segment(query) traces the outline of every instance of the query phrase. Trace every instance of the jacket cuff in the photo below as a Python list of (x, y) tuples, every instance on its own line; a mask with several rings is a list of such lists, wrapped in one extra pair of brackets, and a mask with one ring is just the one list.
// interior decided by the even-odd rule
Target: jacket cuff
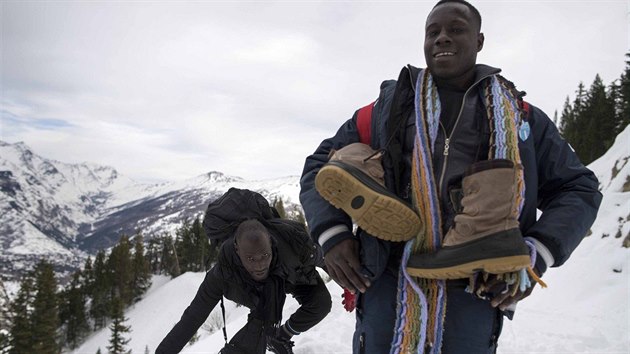
[(533, 243), (536, 249), (536, 254), (537, 252), (534, 268), (538, 275), (542, 276), (550, 265), (553, 265), (555, 261), (553, 256), (549, 249), (540, 241), (532, 237), (526, 237), (525, 239)]
[(298, 335), (301, 333), (297, 331), (296, 331), (290, 326), (289, 321), (290, 320), (287, 320), (284, 325), (280, 326), (280, 327), (277, 332), (277, 338), (286, 341), (290, 340), (293, 336)]
[(354, 235), (346, 225), (336, 225), (326, 230), (320, 234), (318, 238), (318, 242), (322, 248), (324, 255), (333, 247), (342, 241), (349, 239), (354, 238)]
[(539, 277), (541, 277), (546, 271), (548, 267), (547, 266), (547, 265), (542, 257), (537, 257), (536, 260), (534, 267), (534, 270)]

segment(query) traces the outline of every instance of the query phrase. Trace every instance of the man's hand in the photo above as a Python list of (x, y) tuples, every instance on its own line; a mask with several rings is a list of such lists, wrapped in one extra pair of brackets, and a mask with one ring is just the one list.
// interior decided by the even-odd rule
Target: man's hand
[(345, 288), (354, 293), (357, 291), (364, 293), (371, 283), (360, 272), (361, 267), (359, 257), (359, 245), (357, 240), (347, 239), (334, 246), (325, 254), (324, 259), (328, 272), (332, 279), (336, 281), (341, 287)]
[(278, 354), (293, 354), (293, 350), (294, 342), (287, 339), (281, 338), (277, 336), (267, 336), (267, 349), (273, 353)]
[(502, 311), (506, 310), (511, 305), (529, 296), (532, 292), (536, 283), (530, 276), (530, 279), (532, 286), (523, 291), (519, 289), (514, 292), (514, 287), (518, 287), (518, 283), (508, 286), (505, 281), (494, 274), (490, 274), (486, 281), (482, 281), (478, 288), (481, 288), (483, 292), (491, 302), (491, 306), (497, 307)]

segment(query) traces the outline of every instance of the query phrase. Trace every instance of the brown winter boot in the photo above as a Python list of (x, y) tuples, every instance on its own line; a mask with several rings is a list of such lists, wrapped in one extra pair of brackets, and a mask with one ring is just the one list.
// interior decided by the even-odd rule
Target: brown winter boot
[(464, 196), (461, 202), (463, 211), (455, 216), (454, 225), (445, 236), (442, 248), (433, 253), (412, 255), (407, 264), (407, 270), (411, 275), (424, 278), (443, 279), (451, 279), (466, 278), (481, 270), (490, 273), (499, 274), (519, 270), (530, 265), (529, 250), (519, 230), (518, 213), (518, 206), (516, 202), (516, 187), (518, 172), (511, 160), (496, 159), (475, 163), (467, 170), (462, 183)]
[(384, 185), (384, 173), (381, 163), (382, 153), (374, 150), (368, 145), (360, 143), (353, 143), (337, 151), (332, 150), (329, 162), (322, 167), (315, 178), (315, 186), (320, 195), (336, 207), (346, 212), (360, 228), (378, 238), (391, 241), (406, 241), (416, 236), (420, 228), (420, 219), (413, 209), (395, 195), (386, 189)]

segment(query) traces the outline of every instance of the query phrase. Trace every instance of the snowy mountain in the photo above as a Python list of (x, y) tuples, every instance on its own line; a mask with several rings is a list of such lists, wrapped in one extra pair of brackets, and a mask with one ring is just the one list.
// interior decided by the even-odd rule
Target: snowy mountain
[(0, 275), (10, 279), (19, 275), (22, 270), (32, 268), (33, 263), (45, 257), (55, 264), (58, 271), (70, 271), (81, 265), (87, 254), (113, 246), (123, 234), (132, 235), (141, 230), (146, 237), (172, 231), (180, 225), (185, 218), (192, 219), (202, 214), (208, 203), (221, 195), (231, 187), (252, 189), (259, 192), (269, 199), (282, 198), (287, 212), (295, 212), (298, 208), (299, 178), (295, 176), (263, 181), (248, 181), (238, 177), (227, 176), (219, 172), (212, 172), (183, 181), (157, 184), (143, 184), (119, 174), (114, 168), (87, 163), (73, 164), (47, 159), (35, 153), (23, 143), (10, 144), (0, 141), (0, 242), (3, 251), (0, 257)]
[[(598, 176), (604, 198), (596, 221), (591, 229), (591, 234), (583, 240), (572, 256), (561, 268), (550, 268), (544, 276), (548, 289), (535, 289), (531, 296), (518, 304), (514, 321), (505, 321), (497, 353), (630, 353), (630, 247), (630, 162), (630, 126), (617, 137), (613, 147), (603, 156), (589, 166)], [(128, 310), (125, 315), (132, 330), (128, 347), (133, 353), (153, 352), (159, 343), (177, 321), (194, 296), (204, 277), (204, 273), (186, 273), (176, 278), (154, 277), (152, 287), (143, 299)], [(346, 313), (341, 304), (341, 288), (331, 281), (327, 285), (333, 298), (333, 310), (322, 322), (310, 330), (294, 338), (296, 354), (351, 353), (351, 346), (355, 313)], [(198, 333), (198, 339), (184, 348), (183, 353), (216, 353), (224, 346), (220, 307), (216, 307)], [(247, 309), (226, 301), (226, 320), (228, 337), (237, 332), (246, 322)], [(110, 334), (108, 328), (95, 333), (72, 354), (92, 354), (107, 347)], [(287, 298), (282, 318), (287, 318), (299, 305), (291, 298)]]

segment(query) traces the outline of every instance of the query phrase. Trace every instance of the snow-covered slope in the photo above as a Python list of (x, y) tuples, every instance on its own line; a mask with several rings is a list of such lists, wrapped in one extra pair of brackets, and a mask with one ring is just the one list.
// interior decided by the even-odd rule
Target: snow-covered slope
[(288, 212), (298, 212), (299, 177), (295, 176), (261, 181), (248, 181), (238, 177), (227, 176), (219, 172), (211, 172), (184, 181), (155, 184), (143, 184), (132, 180), (118, 173), (114, 168), (87, 163), (69, 164), (41, 157), (23, 143), (10, 144), (0, 141), (0, 242), (3, 251), (0, 255), (0, 274), (10, 279), (19, 276), (22, 270), (32, 268), (33, 263), (43, 258), (47, 258), (56, 265), (58, 271), (69, 271), (82, 264), (87, 253), (112, 247), (123, 234), (132, 235), (139, 230), (148, 238), (164, 232), (171, 232), (180, 225), (185, 218), (191, 220), (201, 215), (208, 203), (221, 195), (231, 187), (252, 189), (259, 192), (271, 201), (281, 197)]
[[(585, 238), (569, 260), (560, 268), (550, 268), (544, 277), (549, 287), (545, 289), (536, 288), (530, 297), (519, 303), (514, 321), (505, 321), (497, 352), (504, 353), (630, 353), (630, 249), (621, 246), (630, 233), (630, 168), (628, 162), (630, 158), (630, 126), (618, 138), (609, 152), (589, 166), (600, 179), (604, 199), (590, 236)], [(147, 346), (151, 353), (176, 322), (195, 294), (197, 288), (203, 279), (204, 273), (187, 273), (168, 282), (163, 278), (155, 282), (149, 294), (126, 313), (131, 330), (129, 347), (134, 353), (143, 352)], [(350, 353), (355, 314), (346, 313), (341, 304), (341, 288), (331, 281), (327, 285), (333, 297), (333, 310), (323, 321), (308, 332), (294, 338), (296, 354)], [(199, 332), (197, 341), (185, 347), (183, 353), (217, 353), (224, 344), (218, 306)], [(245, 308), (226, 302), (228, 336), (233, 335), (246, 322), (247, 312)], [(94, 353), (99, 347), (105, 351), (110, 330), (104, 329), (87, 340), (74, 354)], [(288, 297), (284, 312), (285, 319), (299, 306)]]

